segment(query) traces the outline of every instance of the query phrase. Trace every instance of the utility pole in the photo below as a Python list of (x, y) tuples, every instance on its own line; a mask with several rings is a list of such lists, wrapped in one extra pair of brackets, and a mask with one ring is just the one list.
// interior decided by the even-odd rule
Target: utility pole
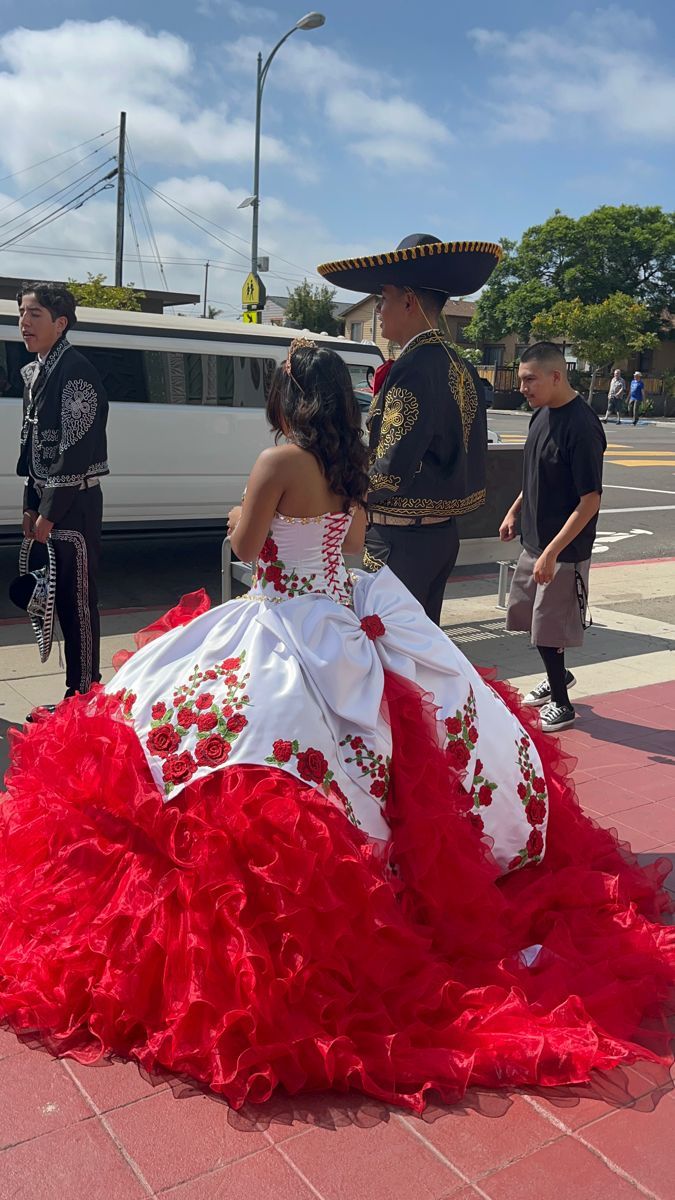
[(125, 210), (125, 158), (126, 136), (126, 112), (122, 112), (120, 116), (118, 154), (117, 159), (117, 209), (116, 232), (115, 267), (115, 287), (123, 287), (123, 265)]
[(203, 308), (202, 315), (205, 319), (207, 315), (207, 293), (208, 287), (209, 265), (208, 260), (205, 264), (204, 293), (203, 300)]

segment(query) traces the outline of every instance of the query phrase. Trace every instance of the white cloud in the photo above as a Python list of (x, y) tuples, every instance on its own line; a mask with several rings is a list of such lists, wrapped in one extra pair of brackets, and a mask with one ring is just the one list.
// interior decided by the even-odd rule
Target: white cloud
[[(454, 140), (446, 125), (401, 92), (392, 92), (390, 76), (371, 68), (363, 67), (331, 47), (306, 41), (300, 35), (285, 45), (270, 74), (270, 84), (296, 94), (304, 93), (311, 107), (325, 117), (334, 136), (342, 140), (348, 149), (362, 159), (399, 170), (403, 167), (424, 167), (437, 161), (439, 150)], [(232, 67), (248, 71), (257, 49), (256, 39), (240, 38), (226, 48)]]
[(675, 71), (670, 63), (659, 61), (658, 30), (652, 21), (626, 9), (614, 6), (587, 14), (573, 13), (565, 24), (554, 30), (527, 29), (514, 36), (494, 29), (475, 28), (468, 34), (476, 49), (491, 64), (494, 72), (492, 86), (498, 97), (487, 105), (492, 138), (537, 142), (563, 133), (573, 125), (619, 141), (649, 140), (656, 143), (675, 140)]
[[(151, 162), (172, 161), (190, 166), (202, 163), (249, 163), (252, 157), (253, 122), (231, 115), (225, 105), (201, 107), (193, 89), (195, 66), (189, 45), (168, 32), (153, 34), (114, 18), (96, 23), (69, 21), (52, 30), (17, 29), (0, 39), (0, 62), (6, 69), (0, 73), (0, 109), (3, 119), (0, 159), (12, 171), (19, 171), (37, 158), (46, 157), (116, 124), (121, 110), (129, 112), (128, 135), (139, 157)], [(288, 153), (279, 138), (264, 137), (264, 156), (267, 162), (285, 162)]]

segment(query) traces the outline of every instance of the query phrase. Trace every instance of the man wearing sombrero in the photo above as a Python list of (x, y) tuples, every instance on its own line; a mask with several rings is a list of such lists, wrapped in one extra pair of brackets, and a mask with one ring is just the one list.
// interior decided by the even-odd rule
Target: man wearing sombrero
[(370, 473), (369, 516), (364, 565), (373, 571), (387, 564), (422, 604), (429, 617), (439, 625), (445, 586), (460, 547), (455, 519), (485, 503), (487, 433), (481, 381), (473, 367), (459, 356), (439, 327), (442, 309), (449, 295), (470, 295), (484, 284), (502, 255), (499, 245), (481, 242), (446, 243), (424, 234), (406, 237), (393, 252), (320, 265), (318, 271), (329, 283), (356, 291), (381, 294), (379, 313), (383, 336), (403, 348), (396, 360), (383, 364), (376, 373), (369, 419)]

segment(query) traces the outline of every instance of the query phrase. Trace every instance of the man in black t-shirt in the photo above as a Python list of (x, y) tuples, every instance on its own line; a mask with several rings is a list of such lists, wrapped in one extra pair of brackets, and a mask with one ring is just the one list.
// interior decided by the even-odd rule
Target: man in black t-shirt
[(554, 733), (572, 725), (576, 717), (567, 691), (576, 681), (565, 665), (564, 649), (581, 645), (586, 624), (588, 576), (602, 490), (602, 470), (606, 439), (601, 423), (590, 407), (569, 384), (566, 363), (558, 345), (544, 341), (530, 346), (522, 355), (519, 370), (520, 390), (534, 410), (524, 450), (523, 487), (500, 526), (500, 538), (505, 541), (515, 538), (517, 519), (520, 514), (522, 549), (510, 591), (506, 622), (508, 630), (530, 632), (533, 645), (537, 646), (548, 676), (525, 697), (527, 703), (542, 707), (541, 718), (543, 731)]

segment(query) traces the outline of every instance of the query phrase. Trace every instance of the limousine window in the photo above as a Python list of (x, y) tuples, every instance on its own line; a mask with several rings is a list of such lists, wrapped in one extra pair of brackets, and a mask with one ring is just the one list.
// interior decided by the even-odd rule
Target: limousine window
[[(258, 408), (265, 407), (266, 397), (276, 365), (274, 360), (231, 355), (207, 355), (169, 351), (137, 350), (128, 348), (77, 346), (98, 370), (110, 402), (204, 406)], [(32, 357), (20, 342), (0, 342), (0, 396), (22, 396), (23, 386), (20, 370)]]

